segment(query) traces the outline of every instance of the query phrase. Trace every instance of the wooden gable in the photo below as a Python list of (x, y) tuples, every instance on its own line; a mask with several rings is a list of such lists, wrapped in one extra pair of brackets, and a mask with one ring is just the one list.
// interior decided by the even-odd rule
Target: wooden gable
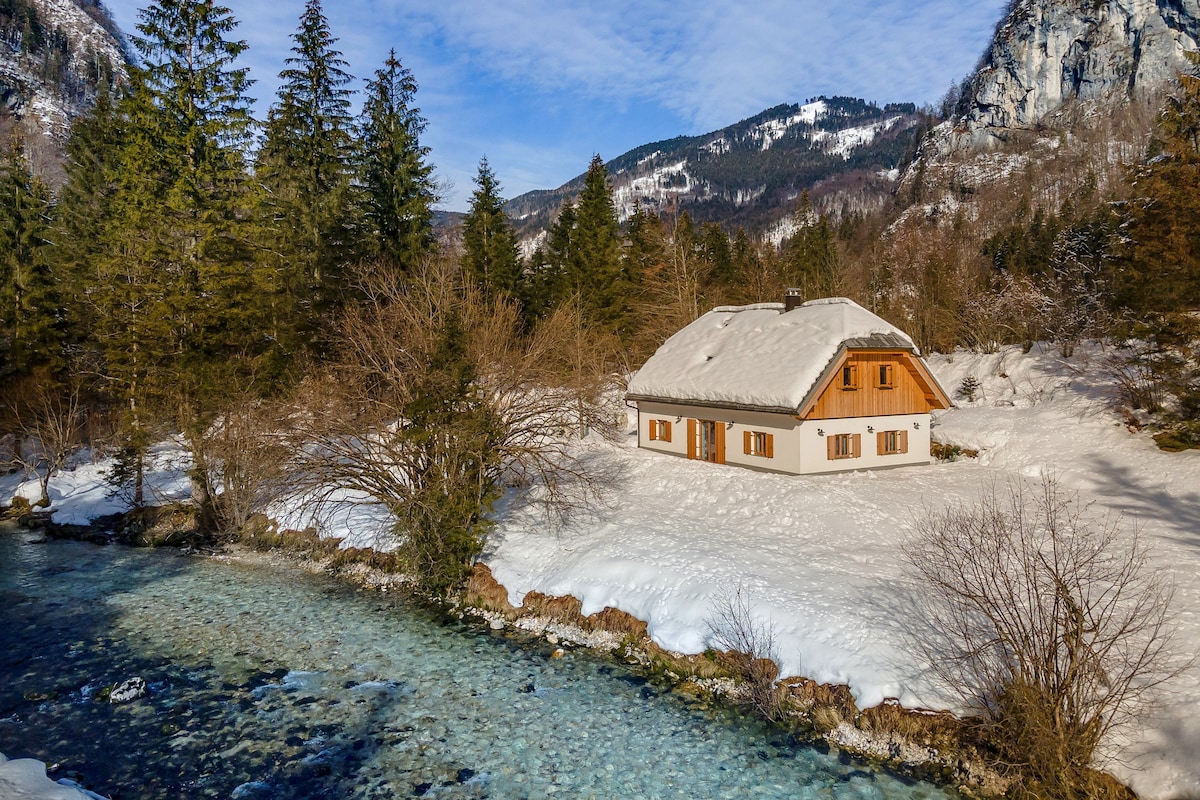
[(921, 360), (908, 351), (848, 350), (835, 359), (823, 375), (806, 407), (800, 409), (799, 418), (804, 419), (824, 419), (912, 414), (950, 407), (950, 400), (931, 377)]

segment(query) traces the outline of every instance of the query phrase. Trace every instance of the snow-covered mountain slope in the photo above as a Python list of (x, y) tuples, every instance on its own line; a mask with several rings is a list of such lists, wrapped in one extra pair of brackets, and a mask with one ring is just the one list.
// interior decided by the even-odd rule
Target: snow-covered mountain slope
[[(819, 99), (802, 105), (782, 105), (713, 133), (646, 144), (607, 163), (619, 218), (628, 219), (636, 205), (660, 213), (687, 210), (697, 222), (718, 222), (731, 230), (739, 226), (759, 234), (792, 213), (800, 194), (807, 191), (817, 206), (839, 212), (852, 192), (855, 204), (882, 205), (894, 189), (894, 172), (912, 144), (913, 130), (919, 119), (913, 104), (899, 104), (880, 107), (860, 100), (839, 97)], [(509, 201), (508, 210), (524, 239), (531, 240), (550, 224), (564, 202), (578, 194), (583, 182), (582, 175), (558, 189), (528, 193)]]
[(14, 127), (24, 139), (34, 169), (55, 183), (61, 151), (72, 120), (92, 106), (99, 86), (124, 80), (127, 56), (121, 35), (106, 11), (96, 0), (12, 0), (0, 14), (0, 133)]

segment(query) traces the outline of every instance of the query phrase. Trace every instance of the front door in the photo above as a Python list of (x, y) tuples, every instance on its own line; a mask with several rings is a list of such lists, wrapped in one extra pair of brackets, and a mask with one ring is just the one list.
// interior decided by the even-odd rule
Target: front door
[(689, 444), (688, 453), (689, 458), (702, 460), (721, 464), (725, 463), (725, 423), (714, 421), (688, 419)]

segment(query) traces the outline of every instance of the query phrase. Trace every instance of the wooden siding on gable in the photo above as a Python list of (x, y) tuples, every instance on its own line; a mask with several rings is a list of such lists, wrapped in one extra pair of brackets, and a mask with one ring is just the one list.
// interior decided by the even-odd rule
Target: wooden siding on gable
[[(802, 417), (810, 420), (928, 413), (931, 409), (942, 407), (919, 376), (912, 355), (905, 352), (849, 351), (831, 370), (817, 399)], [(857, 378), (854, 388), (843, 388), (843, 369), (852, 366), (852, 372)], [(891, 379), (891, 386), (881, 385), (880, 367), (892, 366), (886, 377)]]

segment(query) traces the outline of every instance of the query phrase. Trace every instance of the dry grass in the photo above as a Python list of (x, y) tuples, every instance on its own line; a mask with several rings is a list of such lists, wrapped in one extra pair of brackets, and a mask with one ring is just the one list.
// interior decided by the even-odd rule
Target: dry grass
[(475, 563), (463, 589), (462, 601), (467, 606), (500, 613), (509, 619), (515, 618), (517, 611), (508, 600), (508, 592), (495, 578), (487, 564)]
[(968, 728), (958, 719), (948, 712), (928, 712), (908, 710), (893, 700), (886, 700), (882, 703), (862, 711), (857, 720), (857, 727), (869, 733), (895, 735), (913, 743), (941, 751), (958, 748), (970, 735)]

